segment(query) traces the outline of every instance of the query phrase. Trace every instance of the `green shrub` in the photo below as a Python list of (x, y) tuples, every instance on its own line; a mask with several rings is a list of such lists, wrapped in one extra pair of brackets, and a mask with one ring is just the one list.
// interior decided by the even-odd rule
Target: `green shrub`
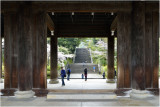
[(105, 72), (105, 77), (107, 77), (107, 65), (105, 66), (101, 66), (101, 73)]
[(50, 79), (50, 66), (47, 66), (47, 79)]
[(47, 71), (50, 71), (50, 66), (47, 66)]
[(64, 64), (66, 67), (67, 63), (69, 64), (73, 63), (73, 62), (72, 58), (66, 58), (68, 59), (64, 60)]
[(4, 65), (2, 65), (2, 78), (4, 78)]

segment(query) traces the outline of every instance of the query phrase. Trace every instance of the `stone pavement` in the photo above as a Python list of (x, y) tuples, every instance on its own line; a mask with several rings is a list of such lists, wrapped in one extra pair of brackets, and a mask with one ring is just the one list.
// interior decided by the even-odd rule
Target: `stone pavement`
[[(47, 97), (36, 97), (28, 99), (17, 99), (13, 96), (2, 96), (1, 99), (1, 106), (22, 106), (38, 106), (43, 107), (47, 106), (58, 107), (64, 107), (62, 106), (69, 107), (97, 107), (116, 106), (156, 106), (158, 107), (159, 105), (159, 96), (155, 96), (151, 99), (144, 100), (132, 99), (127, 96), (123, 97), (117, 96), (117, 100), (96, 100), (98, 101), (93, 100), (83, 101), (77, 100), (71, 101), (63, 100), (55, 100), (49, 101), (48, 102)], [(59, 84), (47, 84), (48, 89), (60, 89), (58, 90), (65, 89), (76, 89), (74, 90), (81, 89), (102, 89), (115, 89), (116, 87), (116, 83), (112, 84), (106, 83), (106, 79), (89, 79), (86, 81), (85, 81), (81, 79), (72, 79), (69, 81), (65, 80), (66, 85), (62, 87), (61, 85), (61, 81), (59, 78)], [(1, 87), (2, 90), (4, 86), (4, 83), (0, 83)], [(49, 81), (49, 80), (50, 79), (46, 80)], [(94, 93), (93, 95), (95, 95)]]
[[(102, 74), (96, 74), (98, 73), (92, 74), (93, 73), (89, 74), (88, 73), (87, 78), (92, 79), (102, 79), (102, 77), (103, 79)], [(82, 78), (82, 74), (80, 73), (72, 73), (70, 76), (71, 79), (81, 79)], [(62, 77), (59, 76), (58, 78), (60, 79)], [(82, 73), (83, 73), (83, 72), (82, 71)]]
[[(98, 75), (100, 74), (89, 74), (88, 73), (87, 78), (92, 79), (102, 79), (103, 78), (102, 74)], [(78, 79), (76, 78), (81, 79), (81, 75), (83, 74), (77, 73), (72, 73), (70, 76), (70, 78)], [(60, 77), (59, 76), (59, 78), (60, 78)]]
[[(66, 81), (68, 80), (65, 78), (65, 82), (66, 86), (64, 87), (61, 86), (61, 79), (57, 79), (59, 80), (59, 83), (57, 84), (49, 84), (49, 80), (51, 79), (47, 79), (47, 88), (50, 89), (116, 89), (116, 83), (112, 84), (106, 83), (106, 79), (102, 79), (102, 76), (98, 74), (88, 74), (88, 77), (93, 79), (88, 79), (86, 82), (84, 79), (80, 79), (81, 78), (81, 74), (71, 74), (71, 78), (75, 78), (74, 79), (70, 79), (70, 81)], [(0, 89), (4, 89), (4, 83), (0, 83)], [(78, 77), (79, 79), (77, 79)], [(100, 79), (97, 79), (98, 78)]]
[[(86, 81), (83, 79), (70, 79), (70, 81), (69, 81), (65, 79), (64, 82), (65, 80), (65, 86), (62, 86), (61, 78), (60, 80), (59, 78), (59, 83), (57, 84), (47, 84), (48, 89), (116, 89), (116, 83), (112, 84), (106, 83), (106, 79), (89, 79)], [(49, 80), (48, 81), (49, 83)]]
[(127, 98), (118, 98), (118, 100), (114, 101), (110, 100), (102, 101), (64, 101), (66, 100), (60, 101), (62, 100), (56, 101), (48, 101), (47, 102), (46, 97), (36, 97), (28, 99), (17, 99), (14, 97), (8, 97), (4, 96), (2, 97), (1, 98), (1, 105), (2, 107), (7, 106), (16, 106), (21, 107), (19, 106), (23, 107), (26, 106), (43, 107), (49, 106), (56, 107), (98, 107), (115, 106), (156, 106), (158, 107), (159, 103), (159, 98), (160, 97), (156, 96), (153, 98), (149, 100), (138, 100)]

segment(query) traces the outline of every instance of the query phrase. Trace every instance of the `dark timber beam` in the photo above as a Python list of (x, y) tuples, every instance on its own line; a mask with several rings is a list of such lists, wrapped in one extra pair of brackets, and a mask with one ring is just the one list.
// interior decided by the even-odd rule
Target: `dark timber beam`
[(117, 16), (116, 16), (111, 25), (110, 29), (111, 31), (115, 31), (117, 28)]
[(59, 36), (57, 37), (107, 37), (107, 34), (102, 32), (96, 33), (89, 32), (85, 33), (80, 33), (82, 34), (76, 33), (78, 34), (74, 33), (69, 33), (63, 34), (65, 33), (59, 33)]
[(46, 18), (47, 26), (48, 27), (50, 31), (54, 31), (54, 27), (55, 27), (53, 22), (50, 16), (47, 14), (47, 20)]
[(75, 36), (79, 37), (77, 36), (84, 37), (108, 37), (106, 36), (110, 35), (110, 30), (106, 30), (107, 28), (107, 26), (101, 25), (96, 25), (98, 24), (93, 25), (91, 24), (87, 25), (83, 24), (84, 25), (72, 24), (68, 24), (63, 26), (61, 25), (62, 26), (58, 26), (58, 32), (57, 30), (58, 37), (66, 37), (64, 36), (73, 37), (77, 37)]
[[(61, 12), (74, 12), (72, 11), (77, 12), (117, 12), (118, 10), (119, 9), (125, 11), (130, 11), (131, 4), (130, 3), (130, 2), (121, 3), (119, 2), (79, 2), (75, 3), (77, 2), (65, 3), (57, 3), (49, 2), (51, 3), (47, 3), (41, 6), (43, 7), (47, 10), (46, 11), (52, 12), (53, 11), (58, 12), (56, 11)], [(34, 4), (37, 5), (37, 3)]]
[[(53, 1), (44, 1), (46, 2), (40, 1), (36, 1), (32, 2), (29, 3), (32, 3), (32, 7), (36, 10), (42, 10), (48, 12), (81, 12), (115, 12), (122, 11), (126, 12), (127, 11), (131, 11), (132, 9), (132, 1), (122, 1), (124, 2), (118, 1), (101, 1), (97, 2), (91, 1), (79, 1), (75, 2)], [(24, 2), (21, 1), (17, 2), (12, 1), (6, 2), (8, 1), (2, 1), (1, 4), (1, 10), (2, 12), (9, 11), (16, 11), (18, 6), (24, 3)], [(159, 2), (157, 1), (149, 2), (147, 2), (151, 4), (153, 8), (151, 9), (154, 11), (159, 11), (159, 8), (156, 7), (159, 7)], [(26, 1), (25, 3), (27, 3)]]
[[(31, 3), (33, 8), (43, 10), (47, 12), (74, 12), (72, 11), (77, 12), (116, 12), (120, 10), (123, 11), (131, 11), (131, 2), (116, 2), (114, 1), (115, 2), (110, 1), (102, 2), (104, 1), (98, 2), (92, 2), (94, 1), (90, 2), (88, 1), (80, 2), (68, 2), (60, 1), (62, 2), (52, 1), (43, 2), (37, 1), (39, 2), (36, 1), (32, 2)], [(23, 3), (25, 2), (3, 2), (2, 0), (2, 11), (16, 11), (18, 6), (18, 5)]]

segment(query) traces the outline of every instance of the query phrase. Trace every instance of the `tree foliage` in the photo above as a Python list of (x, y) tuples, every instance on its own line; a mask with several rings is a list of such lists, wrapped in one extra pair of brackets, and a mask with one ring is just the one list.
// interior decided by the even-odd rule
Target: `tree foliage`
[(65, 54), (69, 54), (68, 48), (60, 46), (59, 48), (58, 46), (58, 51), (61, 52), (63, 52)]
[(58, 38), (58, 46), (61, 47), (59, 46), (67, 48), (70, 54), (73, 54), (75, 50), (76, 47), (80, 44), (81, 40), (80, 38)]

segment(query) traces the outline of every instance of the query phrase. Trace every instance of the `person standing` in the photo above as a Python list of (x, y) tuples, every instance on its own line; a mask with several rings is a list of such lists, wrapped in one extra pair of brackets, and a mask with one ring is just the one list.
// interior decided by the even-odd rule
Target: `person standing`
[(67, 79), (69, 82), (70, 76), (71, 71), (69, 67), (67, 70)]
[(102, 77), (103, 75), (103, 79), (105, 79), (105, 73), (104, 71)]
[(84, 69), (85, 81), (87, 81), (87, 68)]
[(84, 75), (83, 74), (81, 75), (82, 79), (84, 79)]
[(116, 78), (116, 71), (114, 67), (115, 75), (115, 80)]
[(95, 67), (94, 65), (93, 70), (95, 73)]
[(62, 86), (65, 86), (64, 77), (66, 77), (66, 73), (64, 69), (63, 68), (62, 66), (61, 69), (61, 76), (62, 82)]

